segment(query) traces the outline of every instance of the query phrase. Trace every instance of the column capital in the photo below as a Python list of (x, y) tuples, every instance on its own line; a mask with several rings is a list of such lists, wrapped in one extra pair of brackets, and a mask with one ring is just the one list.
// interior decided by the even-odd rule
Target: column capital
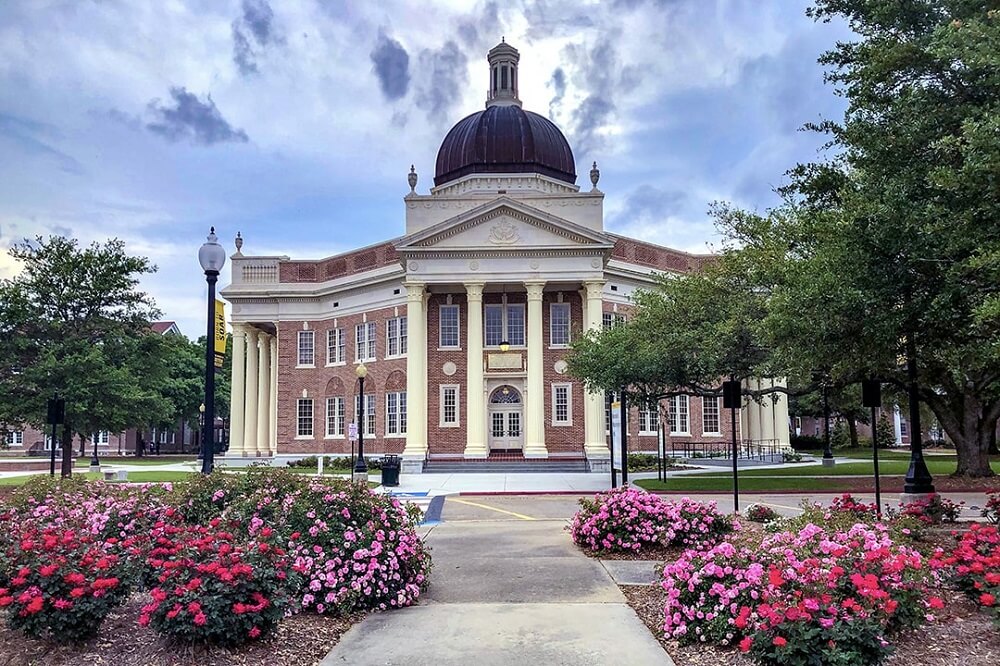
[(481, 300), (483, 295), (484, 287), (484, 283), (478, 282), (473, 283), (463, 283), (469, 300)]
[(602, 298), (603, 294), (603, 288), (606, 282), (602, 280), (590, 280), (583, 283), (586, 294), (588, 298)]
[(260, 332), (256, 327), (245, 325), (245, 332), (247, 336), (248, 340), (256, 342), (259, 338)]
[(426, 285), (422, 282), (405, 282), (404, 284), (407, 294), (407, 300), (410, 301), (421, 302), (423, 298)]
[(247, 323), (241, 322), (237, 322), (235, 321), (231, 323), (233, 330), (233, 334), (241, 333), (245, 333), (248, 327)]
[(542, 295), (545, 284), (545, 281), (526, 281), (524, 284), (526, 288), (528, 300), (542, 300)]

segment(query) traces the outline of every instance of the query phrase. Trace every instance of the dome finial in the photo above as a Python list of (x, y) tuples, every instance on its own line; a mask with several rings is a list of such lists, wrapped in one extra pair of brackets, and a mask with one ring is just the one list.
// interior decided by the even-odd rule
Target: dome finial
[(415, 167), (411, 163), (411, 168), (407, 178), (408, 179), (408, 183), (411, 189), (409, 194), (415, 194), (415, 187), (418, 181), (418, 176), (415, 171)]
[(596, 161), (594, 161), (592, 167), (590, 171), (590, 179), (592, 183), (592, 191), (596, 191), (597, 187), (600, 177), (600, 171), (597, 167)]
[(521, 102), (517, 95), (519, 52), (505, 41), (503, 36), (501, 42), (488, 52), (488, 58), (490, 74), (486, 106), (505, 105), (512, 105), (521, 106)]

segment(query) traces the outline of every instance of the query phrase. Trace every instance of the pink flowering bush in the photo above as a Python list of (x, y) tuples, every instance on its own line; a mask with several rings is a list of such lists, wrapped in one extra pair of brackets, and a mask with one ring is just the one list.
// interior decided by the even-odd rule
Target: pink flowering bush
[(291, 602), (287, 552), (273, 543), (271, 530), (265, 527), (251, 540), (238, 540), (236, 534), (219, 528), (220, 521), (214, 518), (207, 528), (162, 524), (154, 530), (152, 547), (147, 560), (157, 574), (157, 584), (151, 591), (152, 601), (142, 608), (139, 624), (151, 627), (158, 632), (186, 642), (203, 642), (230, 646), (240, 644), (270, 633), (289, 609)]
[(735, 528), (730, 519), (718, 513), (715, 503), (700, 503), (685, 497), (675, 501), (666, 501), (657, 495), (633, 488), (618, 488), (595, 496), (592, 500), (580, 499), (581, 509), (575, 514), (570, 526), (572, 537), (579, 546), (594, 553), (609, 552), (639, 552), (644, 549), (673, 545), (694, 546), (713, 543)]
[(932, 493), (926, 497), (900, 505), (900, 515), (911, 517), (926, 525), (931, 525), (943, 523), (955, 523), (960, 516), (964, 502), (956, 503), (936, 493)]
[(663, 586), (667, 594), (664, 630), (669, 637), (685, 642), (708, 642), (738, 646), (762, 664), (807, 664), (802, 655), (830, 652), (832, 640), (842, 661), (814, 663), (880, 664), (890, 652), (884, 636), (898, 629), (920, 625), (936, 602), (927, 596), (928, 585), (935, 580), (932, 572), (917, 550), (894, 543), (885, 526), (857, 524), (847, 530), (827, 531), (815, 525), (765, 536), (760, 542), (720, 543), (705, 551), (689, 550), (676, 562), (665, 565)]
[(753, 522), (766, 523), (780, 519), (780, 515), (772, 508), (762, 504), (754, 504), (747, 508), (745, 512), (747, 519)]

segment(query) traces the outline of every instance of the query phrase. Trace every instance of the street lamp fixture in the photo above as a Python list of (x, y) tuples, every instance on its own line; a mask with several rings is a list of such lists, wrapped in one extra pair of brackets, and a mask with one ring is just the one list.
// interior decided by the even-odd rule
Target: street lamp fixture
[(364, 392), (364, 381), (367, 375), (367, 369), (363, 362), (356, 367), (356, 374), (359, 382), (358, 429), (358, 445), (357, 456), (353, 470), (352, 479), (358, 482), (367, 482), (368, 476), (368, 470), (364, 453), (364, 434), (367, 416)]
[(218, 276), (225, 263), (226, 257), (225, 251), (219, 243), (213, 226), (205, 242), (198, 251), (199, 261), (205, 274), (208, 288), (207, 329), (205, 349), (205, 389), (203, 406), (202, 443), (202, 474), (210, 474), (214, 467), (215, 375), (213, 342), (215, 335), (215, 311), (216, 297), (215, 293)]

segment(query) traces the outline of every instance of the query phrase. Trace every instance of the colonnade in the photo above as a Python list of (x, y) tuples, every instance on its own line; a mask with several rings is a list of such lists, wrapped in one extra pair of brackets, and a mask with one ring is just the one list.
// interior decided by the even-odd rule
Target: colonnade
[(277, 408), (277, 376), (278, 372), (277, 340), (275, 336), (244, 323), (233, 322), (233, 349), (230, 418), (230, 443), (228, 457), (250, 457), (271, 456), (276, 454), (277, 428), (276, 420)]

